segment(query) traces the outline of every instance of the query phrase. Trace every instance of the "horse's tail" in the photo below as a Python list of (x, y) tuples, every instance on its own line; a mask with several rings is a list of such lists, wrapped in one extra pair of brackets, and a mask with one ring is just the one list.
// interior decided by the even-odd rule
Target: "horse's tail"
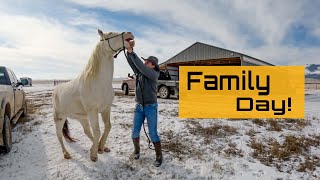
[(65, 138), (67, 140), (71, 142), (75, 142), (78, 140), (76, 139), (75, 139), (70, 136), (70, 132), (68, 126), (68, 120), (66, 120), (64, 124), (63, 129), (62, 128), (63, 135)]

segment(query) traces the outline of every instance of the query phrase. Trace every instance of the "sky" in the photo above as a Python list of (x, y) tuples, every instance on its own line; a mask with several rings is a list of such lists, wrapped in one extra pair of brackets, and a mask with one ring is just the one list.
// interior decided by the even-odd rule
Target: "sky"
[[(157, 57), (162, 63), (196, 42), (201, 42), (246, 54), (276, 65), (293, 65), (320, 64), (320, 14), (317, 10), (320, 6), (320, 0), (283, 0), (279, 1), (271, 0), (250, 1), (244, 0), (174, 0), (132, 0), (128, 1), (122, 0), (14, 0), (8, 1), (0, 0), (0, 66), (6, 66), (13, 70), (18, 77), (26, 76), (36, 79), (73, 79), (84, 69), (93, 50), (99, 39), (97, 28), (107, 32), (121, 32), (128, 31), (134, 33), (136, 42), (135, 51), (139, 56), (146, 57), (152, 55)], [(115, 61), (114, 77), (125, 77), (131, 70), (122, 52)]]

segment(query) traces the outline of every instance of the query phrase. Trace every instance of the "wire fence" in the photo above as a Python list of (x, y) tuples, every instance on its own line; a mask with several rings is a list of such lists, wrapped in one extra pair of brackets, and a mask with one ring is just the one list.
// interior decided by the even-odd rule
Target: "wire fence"
[(318, 89), (316, 90), (320, 89), (320, 83), (305, 83), (305, 89)]
[(54, 85), (55, 86), (59, 85), (59, 84), (68, 82), (71, 80), (55, 80), (53, 81)]

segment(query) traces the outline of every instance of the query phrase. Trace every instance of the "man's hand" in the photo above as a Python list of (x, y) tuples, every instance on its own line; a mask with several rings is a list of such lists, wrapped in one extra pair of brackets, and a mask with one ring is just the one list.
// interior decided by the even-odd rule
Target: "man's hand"
[(132, 53), (133, 52), (133, 48), (135, 45), (135, 41), (134, 40), (130, 40), (129, 43), (129, 47), (127, 49), (129, 53)]

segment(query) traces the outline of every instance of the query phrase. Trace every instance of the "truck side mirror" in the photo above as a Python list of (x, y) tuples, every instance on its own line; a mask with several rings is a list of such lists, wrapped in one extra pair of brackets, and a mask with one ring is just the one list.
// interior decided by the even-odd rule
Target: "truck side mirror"
[(24, 84), (21, 83), (23, 82), (18, 82), (17, 84), (16, 82), (16, 87), (18, 87)]

